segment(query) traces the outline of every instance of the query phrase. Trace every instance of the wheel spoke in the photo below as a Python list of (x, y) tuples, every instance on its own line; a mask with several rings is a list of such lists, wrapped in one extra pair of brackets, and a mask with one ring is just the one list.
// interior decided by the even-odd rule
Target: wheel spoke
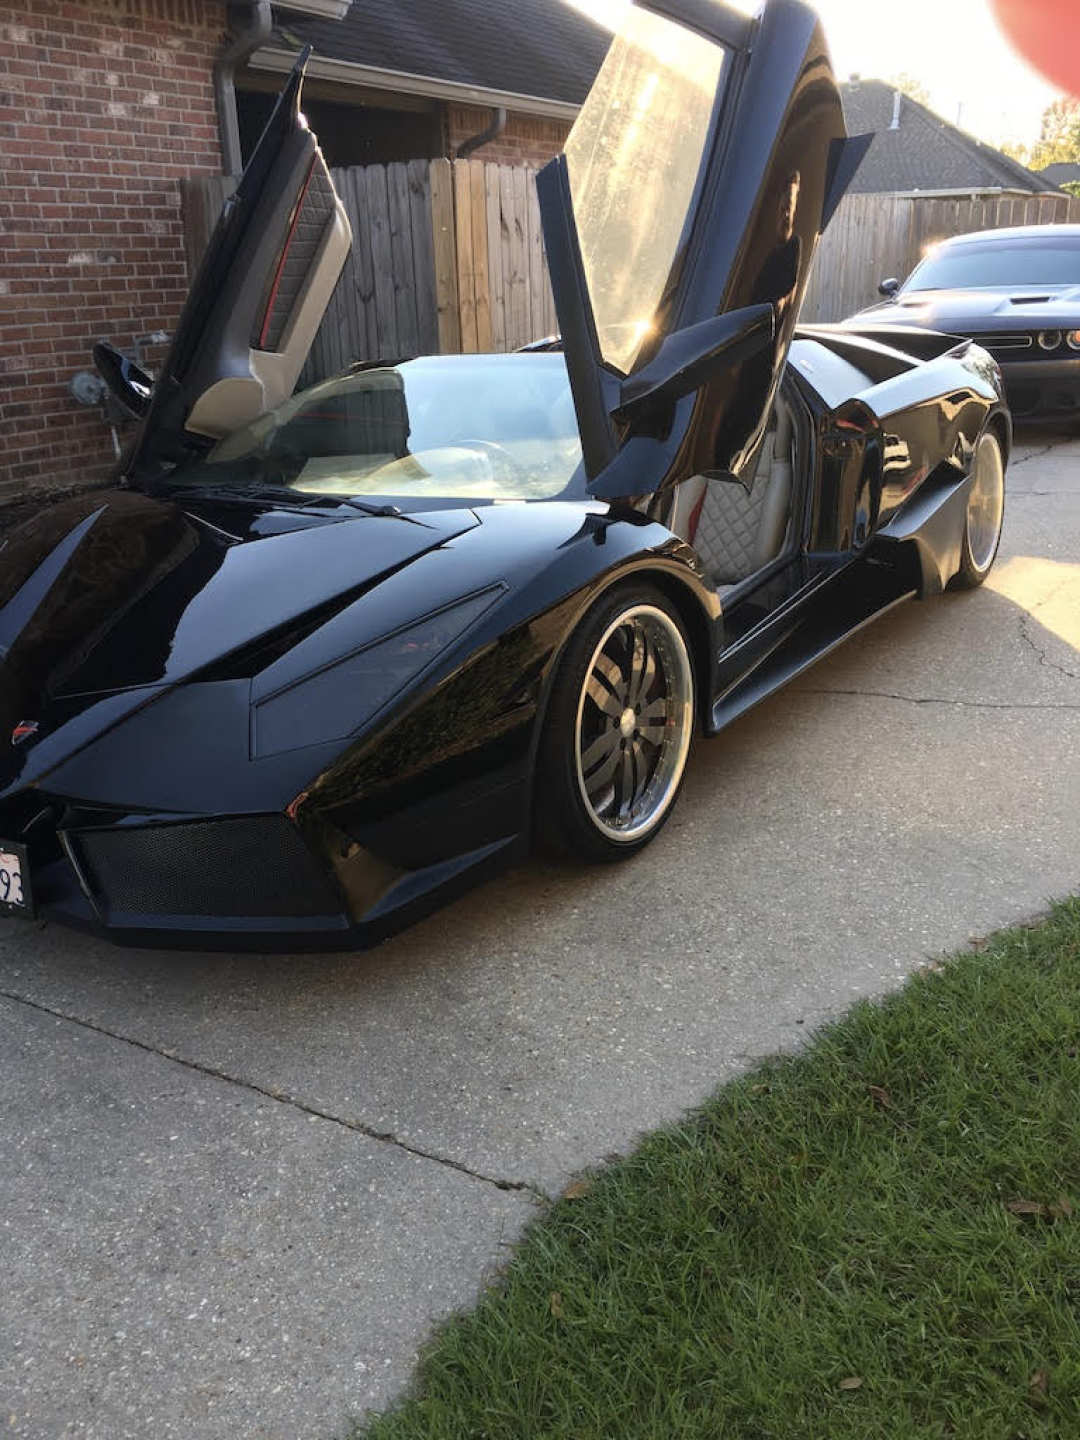
[(621, 820), (628, 818), (633, 804), (636, 779), (632, 748), (628, 746), (620, 751), (621, 761), (616, 789), (618, 804), (618, 815)]
[[(588, 696), (602, 713), (616, 719), (621, 715), (623, 707), (620, 696), (611, 687), (611, 678), (602, 664), (607, 658), (602, 656), (597, 660), (586, 686)], [(617, 669), (612, 664), (611, 668), (616, 670), (617, 676)]]
[(616, 745), (604, 761), (585, 777), (585, 783), (587, 794), (592, 798), (601, 793), (605, 787), (610, 787), (618, 769), (623, 752)]
[(628, 703), (633, 706), (641, 705), (652, 684), (656, 671), (656, 660), (654, 647), (648, 642), (648, 638), (643, 628), (638, 627), (636, 634), (634, 656), (634, 667), (628, 697)]
[(581, 759), (582, 770), (588, 780), (592, 771), (600, 762), (609, 758), (612, 753), (618, 748), (619, 732), (614, 726), (606, 729), (582, 752)]
[(666, 726), (662, 724), (654, 724), (652, 725), (640, 725), (638, 733), (641, 739), (655, 746), (662, 745), (666, 732)]
[(667, 716), (668, 702), (666, 696), (660, 696), (642, 707), (639, 718), (643, 725), (653, 721), (666, 721)]

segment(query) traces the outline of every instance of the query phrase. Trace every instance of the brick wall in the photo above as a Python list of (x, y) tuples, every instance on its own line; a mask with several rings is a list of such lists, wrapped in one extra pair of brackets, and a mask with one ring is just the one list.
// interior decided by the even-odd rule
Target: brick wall
[(214, 0), (0, 0), (0, 497), (0, 506), (33, 492), (104, 480), (112, 466), (111, 439), (98, 413), (76, 404), (66, 386), (76, 370), (92, 369), (90, 346), (100, 337), (126, 347), (140, 334), (174, 327), (187, 287), (177, 181), (183, 176), (220, 170), (211, 69), (224, 35), (225, 9)]
[[(511, 112), (502, 133), (473, 152), (470, 157), (488, 162), (542, 166), (560, 151), (570, 128), (571, 122)], [(486, 108), (452, 104), (448, 108), (448, 137), (452, 155), (461, 143), (487, 127), (492, 118), (492, 111)]]

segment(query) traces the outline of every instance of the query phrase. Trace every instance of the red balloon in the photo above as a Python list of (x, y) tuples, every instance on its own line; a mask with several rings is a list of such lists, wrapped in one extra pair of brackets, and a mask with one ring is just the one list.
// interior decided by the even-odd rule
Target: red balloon
[(1020, 54), (1054, 85), (1074, 95), (1080, 95), (1080, 3), (1076, 0), (991, 0), (992, 7), (1002, 28)]

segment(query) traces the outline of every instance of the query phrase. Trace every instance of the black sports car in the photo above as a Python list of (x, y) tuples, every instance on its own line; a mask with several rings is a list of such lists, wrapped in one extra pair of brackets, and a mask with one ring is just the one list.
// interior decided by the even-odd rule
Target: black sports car
[(630, 11), (564, 150), (538, 177), (545, 236), (562, 339), (521, 354), (444, 356), (365, 366), (288, 398), (348, 245), (348, 226), (299, 105), (299, 72), (289, 83), (206, 256), (163, 372), (153, 387), (116, 353), (102, 357), (117, 392), (146, 413), (120, 488), (56, 505), (10, 536), (0, 556), (0, 901), (14, 913), (42, 912), (131, 943), (296, 947), (368, 944), (523, 854), (533, 834), (584, 860), (629, 856), (653, 838), (675, 805), (695, 729), (711, 736), (862, 625), (907, 598), (981, 583), (997, 553), (1011, 427), (994, 362), (977, 346), (917, 330), (880, 335), (794, 325), (815, 245), (856, 163), (818, 21), (799, 0), (770, 0), (755, 21), (706, 0), (670, 0)]
[(1010, 409), (1016, 418), (1080, 418), (1080, 225), (1052, 224), (998, 229), (955, 236), (936, 245), (902, 284), (894, 278), (882, 281), (879, 289), (888, 299), (852, 317), (847, 324), (857, 331), (869, 326), (921, 326), (974, 339), (999, 361)]

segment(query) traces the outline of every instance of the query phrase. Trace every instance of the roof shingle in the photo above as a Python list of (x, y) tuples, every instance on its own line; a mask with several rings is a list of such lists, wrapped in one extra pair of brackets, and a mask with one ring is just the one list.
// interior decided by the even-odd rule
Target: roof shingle
[(355, 0), (344, 21), (291, 17), (281, 29), (314, 47), (316, 54), (380, 69), (407, 73), (489, 89), (578, 104), (582, 103), (607, 50), (611, 35), (564, 0), (521, 0), (513, 6), (502, 0)]
[(892, 129), (896, 88), (881, 80), (852, 80), (840, 86), (848, 132), (854, 134), (873, 132), (875, 137), (850, 187), (851, 192), (871, 193), (923, 190), (984, 190), (997, 188), (1039, 193), (1055, 189), (1053, 184), (991, 147), (975, 139), (908, 96), (900, 94), (898, 128)]

